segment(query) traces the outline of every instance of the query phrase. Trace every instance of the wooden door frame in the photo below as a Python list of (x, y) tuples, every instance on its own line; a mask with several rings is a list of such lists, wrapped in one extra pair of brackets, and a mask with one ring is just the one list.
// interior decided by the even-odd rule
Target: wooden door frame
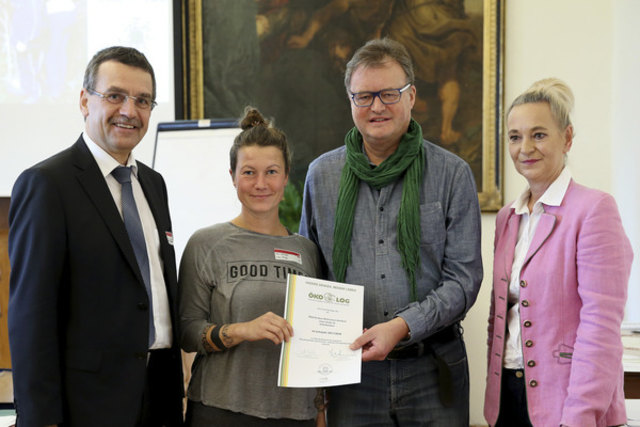
[(8, 220), (9, 204), (10, 199), (7, 197), (0, 197), (0, 369), (11, 369), (11, 364), (9, 347), (7, 317), (9, 290), (9, 277), (10, 269), (8, 253), (8, 234), (9, 224)]

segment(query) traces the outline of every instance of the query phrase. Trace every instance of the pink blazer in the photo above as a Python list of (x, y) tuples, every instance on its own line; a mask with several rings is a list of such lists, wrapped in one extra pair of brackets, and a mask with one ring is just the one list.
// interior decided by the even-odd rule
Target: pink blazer
[[(614, 198), (608, 194), (579, 185), (572, 180), (560, 207), (546, 205), (521, 272), (520, 307), (527, 401), (530, 419), (534, 426), (612, 426), (626, 423), (623, 386), (622, 347), (620, 332), (627, 292), (627, 287), (633, 255), (630, 243), (624, 232)], [(507, 316), (507, 295), (518, 232), (520, 218), (510, 205), (501, 209), (497, 216), (494, 246), (493, 288), (488, 331), (488, 367), (484, 414), (489, 424), (494, 425), (499, 414), (501, 375)]]

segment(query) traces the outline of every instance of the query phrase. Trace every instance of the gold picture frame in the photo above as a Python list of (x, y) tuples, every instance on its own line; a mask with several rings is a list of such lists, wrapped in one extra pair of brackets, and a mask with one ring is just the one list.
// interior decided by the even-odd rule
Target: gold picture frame
[[(475, 89), (477, 95), (472, 96), (473, 84), (469, 84), (469, 92), (465, 93), (467, 88), (465, 84), (473, 79), (463, 77), (458, 84), (461, 91), (460, 108), (465, 108), (470, 101), (476, 103), (474, 111), (465, 110), (468, 117), (474, 117), (469, 122), (468, 130), (464, 134), (466, 122), (461, 125), (464, 140), (457, 146), (455, 142), (450, 145), (441, 144), (468, 161), (472, 167), (477, 184), (480, 205), (483, 211), (497, 211), (503, 204), (503, 187), (502, 183), (503, 165), (502, 143), (503, 133), (503, 67), (504, 45), (504, 0), (444, 0), (440, 2), (421, 2), (417, 0), (366, 0), (366, 6), (369, 10), (377, 4), (389, 9), (390, 13), (399, 14), (398, 10), (411, 4), (413, 8), (411, 17), (420, 12), (418, 8), (431, 7), (434, 3), (438, 3), (438, 9), (429, 10), (430, 15), (450, 17), (450, 22), (455, 23), (464, 20), (447, 10), (458, 7), (481, 10), (481, 24), (476, 16), (476, 28), (478, 32), (481, 25), (481, 40), (476, 40), (474, 48), (481, 46), (481, 59), (475, 62), (469, 60), (464, 66), (468, 76), (475, 76), (477, 81)], [(303, 2), (274, 2), (294, 10), (279, 22), (274, 16), (282, 10), (269, 10), (270, 16), (260, 9), (262, 3), (273, 3), (250, 0), (230, 0), (214, 0), (210, 2), (199, 0), (185, 0), (182, 4), (182, 27), (183, 47), (182, 62), (184, 119), (190, 119), (238, 117), (241, 113), (238, 106), (229, 110), (223, 108), (210, 112), (206, 105), (208, 99), (220, 92), (237, 90), (222, 86), (217, 89), (205, 86), (218, 83), (220, 74), (213, 72), (208, 77), (206, 64), (212, 64), (212, 61), (228, 61), (224, 50), (218, 51), (219, 41), (207, 28), (207, 21), (215, 21), (211, 28), (222, 28), (235, 19), (244, 19), (249, 14), (255, 14), (257, 38), (252, 39), (253, 43), (264, 43), (264, 39), (258, 39), (265, 28), (276, 27), (275, 23), (288, 25), (289, 35), (296, 31), (290, 30), (297, 25), (298, 34), (314, 19), (314, 12), (329, 8), (331, 0), (310, 0)], [(314, 56), (302, 57), (301, 51), (293, 52), (286, 51), (288, 46), (280, 34), (277, 47), (273, 42), (258, 52), (258, 58), (251, 59), (251, 54), (238, 59), (253, 65), (229, 71), (229, 75), (236, 75), (243, 72), (252, 72), (255, 79), (256, 70), (264, 66), (266, 55), (278, 55), (289, 68), (279, 68), (280, 75), (271, 69), (272, 73), (286, 81), (297, 77), (295, 55), (298, 54), (302, 59), (298, 62), (303, 63)], [(273, 113), (271, 105), (265, 106), (253, 98), (252, 91), (245, 95), (244, 104), (251, 103), (267, 114), (274, 114), (278, 125), (288, 120), (297, 124), (301, 120), (287, 117), (304, 108), (306, 103), (298, 100), (290, 101), (286, 108)], [(438, 89), (436, 84), (426, 84), (418, 88), (418, 95), (432, 91), (431, 99), (426, 101), (425, 122), (430, 123), (430, 115), (437, 116), (437, 108), (433, 107), (442, 96), (442, 88)], [(309, 148), (310, 143), (296, 148), (294, 140), (294, 154), (314, 158), (318, 153)], [(336, 26), (346, 21), (346, 33), (354, 32), (345, 16), (334, 14)], [(296, 91), (280, 88), (278, 92), (269, 92), (268, 99)], [(319, 74), (311, 69), (302, 80), (315, 82)], [(296, 134), (296, 130), (283, 127), (291, 139), (300, 140), (304, 138)], [(258, 81), (256, 90), (266, 91), (273, 84)], [(306, 94), (310, 103), (320, 103), (316, 92), (310, 95)], [(350, 121), (350, 114), (345, 112), (343, 104), (330, 110), (341, 109), (339, 117), (347, 116)], [(342, 144), (341, 138), (331, 136), (334, 147)], [(431, 137), (435, 130), (431, 129), (431, 135), (425, 132), (425, 137), (437, 143), (438, 137)], [(383, 34), (384, 30), (393, 27), (378, 25), (378, 32)], [(228, 38), (229, 31), (220, 29), (219, 33)], [(324, 14), (325, 18), (324, 25), (328, 25), (326, 18), (328, 14), (326, 10), (316, 15)], [(228, 51), (233, 55), (242, 50), (242, 45), (236, 50)], [(325, 104), (313, 108), (329, 110)], [(336, 117), (329, 121), (329, 127), (334, 126)], [(343, 84), (337, 76), (332, 79), (338, 84)], [(344, 122), (338, 126), (343, 135)], [(401, 20), (396, 18), (396, 22), (405, 22), (407, 15)], [(343, 92), (344, 99), (339, 102), (348, 106)], [(247, 25), (241, 34), (247, 34)], [(414, 115), (420, 115), (414, 106)], [(303, 10), (301, 4), (305, 4), (307, 9)], [(318, 45), (321, 36), (317, 34)], [(356, 0), (350, 4), (356, 4), (360, 1)], [(321, 68), (314, 63), (313, 68)], [(256, 88), (247, 83), (247, 87)], [(227, 44), (236, 42), (232, 39)], [(281, 70), (286, 70), (284, 76)], [(329, 150), (323, 147), (323, 152)], [(322, 88), (323, 93), (328, 91)]]

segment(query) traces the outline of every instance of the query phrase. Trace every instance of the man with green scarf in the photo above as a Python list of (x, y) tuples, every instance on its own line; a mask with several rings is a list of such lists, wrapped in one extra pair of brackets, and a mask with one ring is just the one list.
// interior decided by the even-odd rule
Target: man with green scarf
[(469, 380), (466, 352), (459, 323), (476, 300), (482, 277), (480, 238), (480, 213), (475, 184), (469, 166), (458, 157), (423, 139), (420, 125), (410, 117), (416, 94), (412, 62), (405, 48), (391, 39), (371, 40), (356, 52), (347, 65), (345, 81), (355, 127), (346, 134), (344, 146), (324, 154), (310, 164), (306, 179), (300, 233), (314, 241), (320, 249), (329, 280), (365, 285), (364, 333), (350, 346), (354, 350), (362, 347), (362, 379), (360, 384), (331, 388), (329, 394), (328, 418), (331, 426), (390, 425), (469, 426)]

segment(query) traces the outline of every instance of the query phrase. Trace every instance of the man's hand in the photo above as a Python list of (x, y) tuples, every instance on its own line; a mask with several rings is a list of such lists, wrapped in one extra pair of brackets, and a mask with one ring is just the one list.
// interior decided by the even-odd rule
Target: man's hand
[(398, 342), (405, 338), (410, 331), (405, 321), (401, 317), (397, 317), (389, 321), (377, 324), (368, 329), (350, 345), (350, 349), (355, 350), (362, 348), (362, 361), (380, 360), (384, 360), (390, 351), (396, 346)]

